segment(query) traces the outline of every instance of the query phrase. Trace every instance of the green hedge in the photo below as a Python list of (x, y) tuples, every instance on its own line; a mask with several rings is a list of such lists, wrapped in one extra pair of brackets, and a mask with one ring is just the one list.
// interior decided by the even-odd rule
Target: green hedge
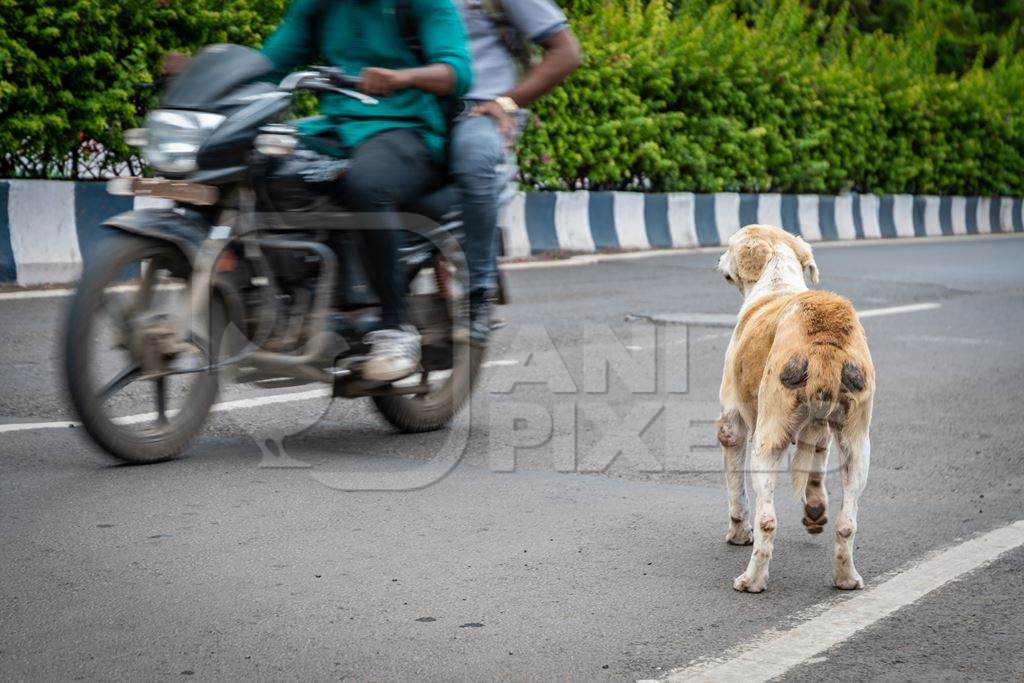
[[(525, 135), (521, 156), (524, 184), (542, 189), (595, 189), (824, 192), (857, 191), (1024, 195), (1024, 58), (1020, 50), (1020, 24), (1008, 22), (1004, 2), (1000, 14), (971, 9), (991, 2), (953, 3), (946, 0), (854, 0), (824, 0), (802, 3), (792, 0), (576, 0), (570, 3), (573, 25), (585, 47), (586, 64), (567, 85), (535, 106), (536, 122)], [(39, 0), (0, 0), (0, 176), (72, 177), (80, 170), (100, 176), (131, 160), (120, 136), (150, 104), (161, 54), (221, 41), (258, 45), (280, 16), (287, 0)], [(963, 29), (969, 20), (1004, 24), (1002, 33)], [(959, 40), (971, 61), (950, 61), (950, 40)], [(893, 33), (865, 33), (874, 23), (893, 23)]]
[(56, 177), (101, 176), (129, 160), (131, 150), (123, 145), (122, 130), (137, 126), (138, 114), (153, 104), (162, 55), (170, 51), (190, 51), (212, 42), (258, 43), (281, 15), (287, 0), (0, 0), (0, 177)]
[[(902, 37), (852, 30), (844, 13), (825, 17), (792, 0), (764, 3), (737, 19), (734, 3), (684, 0), (674, 15), (662, 0), (645, 3), (629, 0), (578, 16), (574, 24), (586, 48), (586, 67), (564, 88), (535, 107), (541, 125), (527, 135), (522, 156), (525, 177), (535, 187), (646, 190), (832, 192), (847, 191), (984, 194), (1024, 194), (1024, 58), (1007, 42), (989, 70), (978, 66), (959, 77), (937, 73), (936, 57), (941, 36), (932, 14), (922, 10)], [(1019, 35), (1019, 23), (1007, 33)]]

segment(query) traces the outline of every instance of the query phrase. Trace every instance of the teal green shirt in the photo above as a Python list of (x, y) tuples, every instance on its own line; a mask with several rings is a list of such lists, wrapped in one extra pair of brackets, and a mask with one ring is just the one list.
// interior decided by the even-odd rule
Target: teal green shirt
[[(395, 0), (330, 0), (315, 27), (311, 17), (321, 0), (293, 0), (281, 24), (265, 43), (263, 53), (273, 62), (279, 78), (319, 59), (356, 76), (366, 67), (401, 69), (423, 66), (401, 35), (395, 11)], [(353, 148), (370, 136), (393, 128), (414, 128), (419, 131), (428, 147), (438, 161), (443, 161), (447, 130), (446, 120), (436, 97), (418, 89), (405, 89), (384, 98), (376, 105), (369, 105), (341, 95), (326, 94), (321, 97), (320, 110), (324, 117), (304, 124), (303, 133), (315, 134), (334, 128), (346, 146)], [(472, 75), (466, 35), (458, 13), (451, 0), (408, 0), (407, 5), (418, 28), (423, 60), (428, 64), (444, 63), (451, 67), (455, 75), (455, 96), (464, 95), (471, 87)]]

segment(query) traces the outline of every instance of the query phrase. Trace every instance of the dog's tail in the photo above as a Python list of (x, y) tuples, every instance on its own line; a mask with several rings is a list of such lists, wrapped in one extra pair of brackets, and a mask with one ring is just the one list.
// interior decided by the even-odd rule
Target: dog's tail
[[(845, 425), (848, 411), (866, 385), (864, 371), (852, 360), (844, 349), (832, 343), (812, 341), (808, 347), (806, 355), (800, 353), (794, 354), (784, 367), (779, 376), (784, 387), (796, 393), (797, 403), (804, 408), (797, 412), (804, 417), (804, 425), (793, 425), (795, 434), (800, 434), (803, 439), (819, 441), (832, 429), (841, 429)], [(795, 492), (800, 496), (804, 495), (813, 464), (814, 448), (798, 449), (791, 464), (791, 475)]]

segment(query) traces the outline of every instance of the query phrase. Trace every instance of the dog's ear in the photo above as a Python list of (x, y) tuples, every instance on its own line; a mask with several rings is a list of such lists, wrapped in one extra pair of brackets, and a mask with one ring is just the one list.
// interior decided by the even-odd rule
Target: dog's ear
[(759, 279), (774, 251), (771, 245), (768, 241), (758, 238), (744, 240), (736, 249), (735, 262), (739, 279), (745, 282), (755, 282)]
[(785, 234), (787, 244), (792, 248), (800, 264), (802, 269), (806, 271), (807, 275), (811, 282), (817, 284), (819, 281), (819, 270), (816, 264), (810, 245), (800, 237), (787, 232)]

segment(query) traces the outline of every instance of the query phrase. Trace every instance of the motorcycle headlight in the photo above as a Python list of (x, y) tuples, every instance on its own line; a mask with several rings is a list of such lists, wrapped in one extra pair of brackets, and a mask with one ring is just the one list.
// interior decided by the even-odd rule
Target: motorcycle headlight
[(174, 110), (156, 110), (147, 115), (147, 139), (143, 155), (146, 161), (157, 170), (168, 173), (186, 173), (196, 170), (196, 158), (198, 150), (210, 134), (225, 120), (224, 116), (211, 113)]

